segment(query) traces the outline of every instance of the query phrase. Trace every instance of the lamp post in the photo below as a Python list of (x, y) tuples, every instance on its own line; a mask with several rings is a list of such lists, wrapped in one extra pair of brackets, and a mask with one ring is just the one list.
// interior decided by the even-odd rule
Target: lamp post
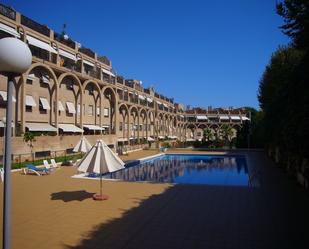
[(12, 111), (12, 105), (13, 83), (14, 77), (21, 75), (23, 73), (30, 67), (32, 59), (32, 55), (30, 49), (25, 43), (18, 39), (9, 37), (10, 38), (4, 38), (0, 40), (0, 72), (5, 75), (6, 75), (8, 79), (7, 84), (7, 102), (6, 115), (5, 138), (5, 148), (4, 171), (3, 215), (3, 249), (10, 249), (10, 193), (11, 182), (10, 184), (11, 164), (11, 143)]

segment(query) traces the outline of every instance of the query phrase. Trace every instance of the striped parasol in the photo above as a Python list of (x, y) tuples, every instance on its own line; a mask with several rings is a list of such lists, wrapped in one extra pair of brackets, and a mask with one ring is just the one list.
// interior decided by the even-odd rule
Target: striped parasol
[(82, 172), (92, 173), (96, 173), (100, 174), (100, 195), (95, 195), (94, 198), (100, 200), (107, 199), (108, 197), (102, 194), (102, 174), (116, 171), (124, 168), (124, 163), (102, 140), (98, 140), (94, 146), (90, 150), (78, 163), (78, 170)]
[(82, 136), (78, 143), (76, 145), (73, 150), (73, 152), (81, 152), (86, 153), (90, 150), (92, 146), (91, 145), (88, 141), (84, 136)]

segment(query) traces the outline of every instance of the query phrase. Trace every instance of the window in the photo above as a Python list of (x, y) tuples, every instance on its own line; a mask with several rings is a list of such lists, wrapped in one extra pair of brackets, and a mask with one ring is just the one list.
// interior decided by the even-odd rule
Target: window
[(89, 105), (88, 108), (88, 114), (89, 116), (93, 116), (93, 105)]
[(86, 111), (85, 104), (83, 104), (83, 105), (83, 114), (84, 116)]
[(100, 116), (100, 107), (96, 107), (98, 108), (96, 109), (97, 111), (96, 115), (99, 116)]
[(122, 131), (123, 129), (123, 123), (121, 121), (119, 124), (119, 130)]
[(32, 85), (33, 84), (33, 80), (29, 79), (27, 79), (26, 82), (26, 84)]
[(32, 112), (32, 106), (30, 106), (26, 105), (26, 112)]
[(109, 108), (104, 108), (104, 117), (109, 117)]

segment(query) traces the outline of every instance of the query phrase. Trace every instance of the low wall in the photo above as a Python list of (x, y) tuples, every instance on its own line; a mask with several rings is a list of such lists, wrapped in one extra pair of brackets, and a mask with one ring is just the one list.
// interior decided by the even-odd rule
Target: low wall
[[(63, 151), (67, 149), (73, 148), (78, 142), (82, 135), (71, 135), (69, 136), (39, 136), (35, 137), (36, 142), (33, 142), (33, 152), (46, 151)], [(12, 154), (16, 155), (17, 154), (27, 154), (31, 153), (31, 149), (29, 145), (25, 141), (24, 143), (23, 137), (12, 137)], [(104, 143), (115, 145), (117, 137), (116, 135), (85, 135), (88, 141), (93, 145), (98, 139), (103, 139)], [(3, 136), (0, 139), (0, 154), (3, 154)]]

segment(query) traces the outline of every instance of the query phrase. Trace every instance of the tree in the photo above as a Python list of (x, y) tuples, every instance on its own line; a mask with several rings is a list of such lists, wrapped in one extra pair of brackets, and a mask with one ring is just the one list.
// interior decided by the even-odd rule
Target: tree
[(226, 145), (230, 145), (230, 143), (232, 139), (232, 137), (234, 134), (233, 130), (231, 126), (227, 124), (223, 124), (220, 129), (220, 135), (223, 139)]
[(283, 33), (289, 36), (292, 40), (295, 47), (303, 49), (308, 49), (309, 45), (309, 0), (285, 0), (277, 4), (277, 12), (284, 20), (285, 24), (281, 26)]
[(30, 148), (31, 152), (32, 160), (34, 160), (33, 153), (33, 147), (34, 147), (33, 143), (36, 141), (35, 138), (34, 134), (32, 132), (26, 131), (28, 132), (25, 132), (23, 137), (24, 143), (25, 141)]
[(205, 128), (203, 131), (203, 140), (205, 141), (209, 141), (213, 140), (214, 136), (212, 129), (208, 128)]

